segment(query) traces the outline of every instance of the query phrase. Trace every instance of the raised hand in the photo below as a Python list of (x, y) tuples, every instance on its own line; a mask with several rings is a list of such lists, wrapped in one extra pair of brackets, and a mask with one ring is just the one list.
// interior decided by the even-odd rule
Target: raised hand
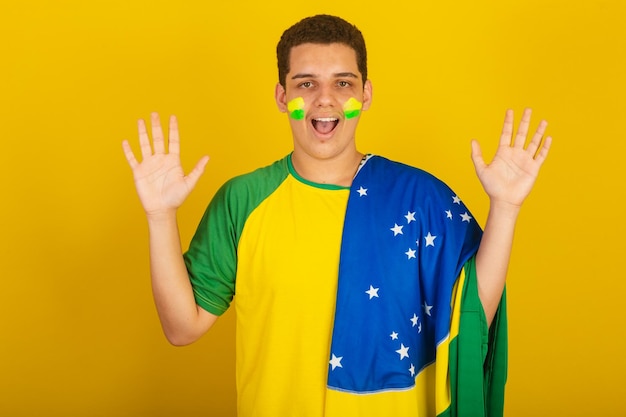
[(133, 172), (136, 189), (144, 209), (148, 216), (161, 214), (176, 210), (184, 201), (194, 187), (203, 172), (208, 160), (207, 156), (202, 158), (188, 175), (185, 175), (180, 162), (180, 145), (177, 121), (176, 116), (171, 116), (169, 122), (169, 148), (167, 152), (163, 132), (158, 114), (151, 113), (151, 123), (153, 140), (151, 145), (145, 122), (141, 120), (138, 121), (139, 142), (142, 156), (142, 162), (138, 162), (127, 140), (123, 141), (122, 145), (125, 156)]
[(531, 116), (531, 109), (525, 109), (516, 134), (513, 139), (514, 117), (512, 110), (507, 110), (498, 149), (491, 163), (486, 164), (483, 159), (480, 147), (477, 141), (472, 140), (472, 158), (476, 172), (483, 187), (490, 198), (492, 204), (505, 204), (519, 208), (532, 189), (540, 169), (548, 154), (551, 143), (551, 136), (547, 137), (542, 141), (547, 125), (547, 121), (541, 121), (530, 142), (526, 145), (527, 137)]

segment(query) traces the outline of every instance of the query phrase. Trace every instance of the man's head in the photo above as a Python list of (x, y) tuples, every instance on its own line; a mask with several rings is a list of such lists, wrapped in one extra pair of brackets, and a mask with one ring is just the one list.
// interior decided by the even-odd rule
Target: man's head
[(367, 79), (367, 56), (364, 38), (357, 27), (338, 17), (326, 15), (316, 15), (302, 20), (291, 27), (284, 32), (277, 46), (277, 55), (279, 78), (279, 83), (285, 88), (286, 75), (290, 72), (290, 57), (292, 48), (306, 43), (319, 44), (327, 44), (338, 43), (343, 44), (355, 50), (358, 69), (361, 74), (363, 84)]

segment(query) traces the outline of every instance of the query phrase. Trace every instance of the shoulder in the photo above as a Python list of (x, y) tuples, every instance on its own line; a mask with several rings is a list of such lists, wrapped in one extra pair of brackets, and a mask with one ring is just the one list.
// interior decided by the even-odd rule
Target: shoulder
[(288, 167), (288, 156), (287, 156), (268, 165), (247, 173), (236, 176), (226, 182), (223, 187), (230, 188), (242, 188), (253, 187), (257, 185), (262, 184), (282, 182), (287, 176), (289, 172)]
[(288, 156), (271, 164), (232, 178), (223, 184), (213, 197), (207, 209), (205, 216), (221, 222), (227, 221), (236, 223), (241, 228), (250, 213), (257, 207), (281, 185), (289, 174), (288, 163)]
[(446, 192), (450, 189), (446, 183), (434, 175), (422, 169), (400, 162), (391, 160), (381, 156), (375, 155), (371, 155), (357, 176), (365, 177), (371, 180), (381, 181), (388, 186), (398, 186), (427, 188), (438, 189)]
[(288, 156), (287, 156), (268, 165), (247, 173), (236, 176), (224, 183), (215, 196), (221, 198), (232, 198), (243, 197), (249, 200), (254, 200), (263, 199), (277, 188), (285, 179), (289, 175), (288, 162)]

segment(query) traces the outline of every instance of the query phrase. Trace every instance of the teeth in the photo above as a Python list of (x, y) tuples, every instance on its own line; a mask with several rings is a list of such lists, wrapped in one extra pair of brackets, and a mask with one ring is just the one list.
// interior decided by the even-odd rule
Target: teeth
[(334, 122), (338, 120), (339, 119), (335, 118), (328, 117), (326, 118), (316, 118), (315, 120), (319, 122)]

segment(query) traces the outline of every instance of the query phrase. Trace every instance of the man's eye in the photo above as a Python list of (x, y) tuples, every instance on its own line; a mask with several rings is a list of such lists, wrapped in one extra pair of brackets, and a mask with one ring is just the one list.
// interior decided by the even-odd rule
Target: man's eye
[(312, 82), (308, 81), (302, 83), (301, 82), (300, 87), (305, 88), (311, 88), (313, 86)]
[(338, 86), (343, 88), (351, 86), (349, 85), (351, 84), (347, 81), (340, 81), (336, 84), (338, 84)]

